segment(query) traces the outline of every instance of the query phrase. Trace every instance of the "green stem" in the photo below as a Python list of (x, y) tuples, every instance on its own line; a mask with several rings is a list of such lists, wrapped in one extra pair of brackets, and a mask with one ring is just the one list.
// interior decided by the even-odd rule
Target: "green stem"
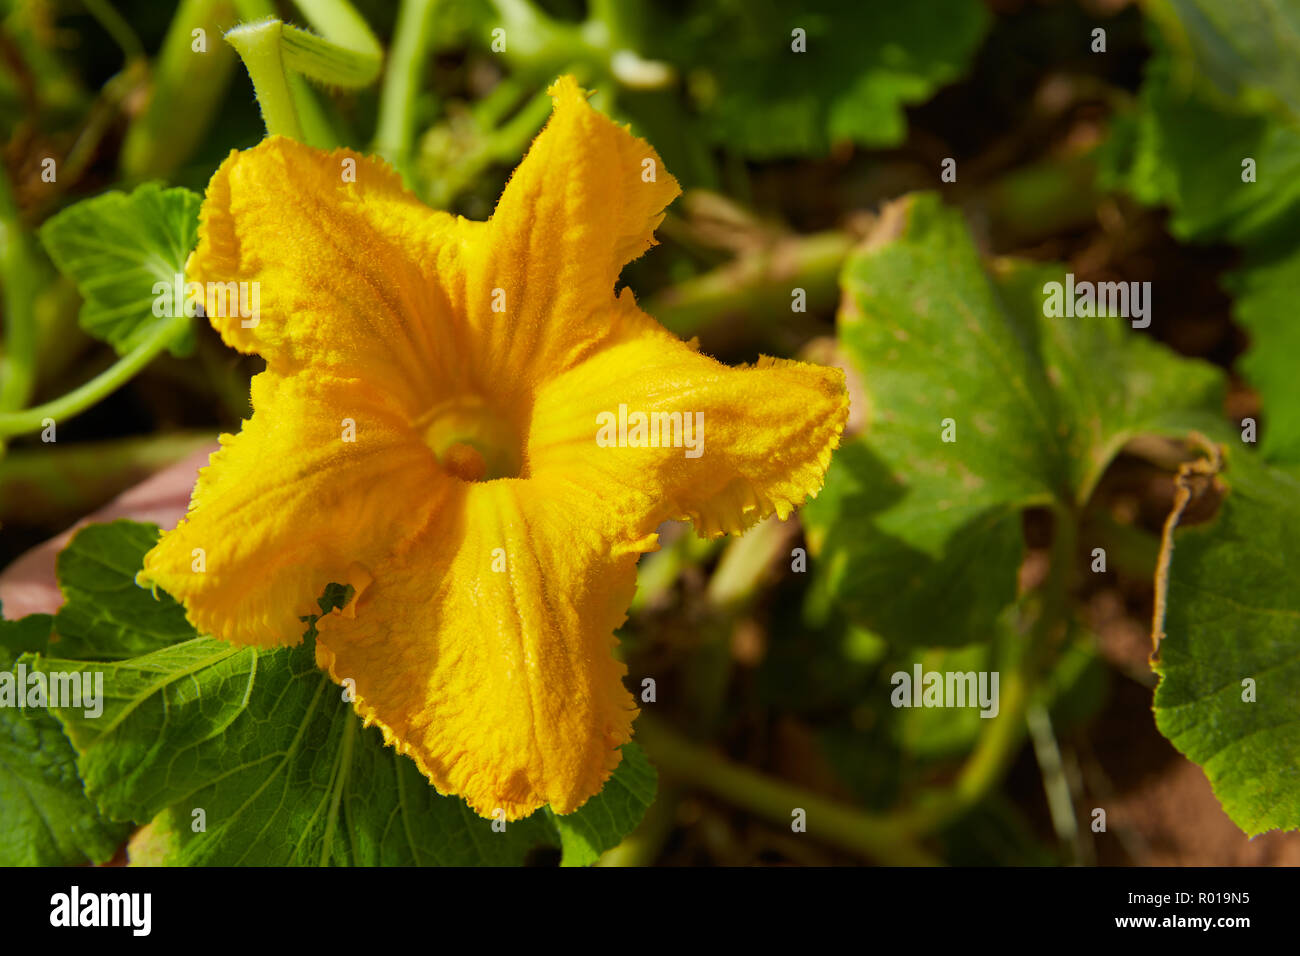
[(750, 603), (778, 556), (787, 547), (793, 528), (773, 516), (766, 519), (739, 536), (731, 539), (710, 579), (707, 593), (710, 604), (719, 611), (734, 617)]
[(419, 88), (419, 80), (431, 47), (433, 15), (436, 0), (403, 0), (394, 31), (394, 38), (384, 79), (374, 143), (374, 149), (405, 176), (410, 157), (414, 135), (415, 101)]
[(664, 599), (686, 568), (699, 566), (707, 562), (723, 545), (723, 539), (704, 539), (691, 532), (685, 532), (661, 549), (642, 558), (637, 567), (637, 588), (630, 609), (630, 613), (637, 614)]
[(924, 866), (938, 865), (938, 861), (889, 819), (866, 814), (811, 792), (768, 777), (733, 763), (684, 739), (645, 713), (638, 718), (637, 736), (657, 765), (665, 774), (680, 778), (781, 826), (790, 826), (795, 809), (805, 810), (809, 836), (889, 865)]
[(1028, 700), (1028, 675), (1018, 667), (1003, 679), (1001, 686), (998, 717), (991, 719), (953, 784), (944, 790), (920, 795), (910, 807), (895, 812), (894, 819), (902, 831), (914, 834), (932, 832), (954, 821), (982, 800), (1001, 778), (1022, 739), (1024, 728), (1024, 715)]
[(783, 238), (767, 248), (748, 253), (723, 266), (677, 284), (665, 292), (647, 299), (645, 310), (678, 335), (691, 336), (721, 317), (744, 315), (747, 322), (788, 323), (792, 317), (793, 289), (802, 287), (806, 294), (806, 311), (813, 315), (832, 310), (838, 300), (838, 277), (844, 261), (856, 239), (847, 233), (830, 232)]
[(1054, 830), (1062, 847), (1072, 862), (1078, 862), (1079, 831), (1072, 792), (1065, 772), (1063, 760), (1047, 707), (1037, 700), (1027, 709), (1026, 720), (1040, 772)]
[(586, 51), (579, 29), (576, 25), (562, 24), (553, 19), (530, 0), (488, 0), (495, 10), (505, 31), (505, 57), (517, 67), (542, 72), (549, 72), (548, 65), (579, 56), (585, 57)]
[[(493, 162), (517, 162), (531, 140), (546, 121), (551, 109), (551, 98), (543, 88), (532, 95), (503, 125), (495, 128), (483, 120), (477, 107), (473, 113), (482, 133), (474, 145), (454, 164), (427, 178), (427, 201), (436, 208), (447, 208)], [(492, 118), (509, 105), (509, 96), (495, 96), (495, 91), (479, 104)], [(499, 87), (511, 82), (508, 77)], [(515, 89), (512, 83), (507, 91)]]
[[(325, 85), (358, 88), (368, 85), (378, 77), (382, 64), (382, 50), (362, 19), (345, 5), (351, 15), (338, 24), (332, 19), (321, 19), (318, 26), (323, 36), (287, 24), (282, 31), (284, 63), (293, 71)], [(298, 4), (313, 23), (318, 25), (312, 14), (318, 5), (299, 0)], [(336, 5), (330, 2), (326, 7), (334, 9)]]
[[(383, 51), (365, 19), (347, 0), (295, 0), (296, 5), (313, 28), (332, 44), (355, 55), (374, 58), (377, 62), (382, 60)], [(322, 79), (327, 82), (336, 82), (336, 78), (327, 76)]]
[(45, 419), (63, 420), (81, 413), (124, 384), (161, 352), (187, 327), (190, 319), (182, 314), (159, 324), (148, 338), (102, 373), (71, 392), (42, 405), (16, 412), (0, 413), (0, 436), (14, 435), (40, 430)]
[(327, 96), (317, 89), (303, 76), (294, 73), (291, 68), (286, 78), (297, 110), (304, 143), (318, 149), (329, 151), (344, 145), (346, 137), (341, 134), (337, 121), (337, 113), (333, 110)]
[(637, 50), (640, 46), (639, 39), (644, 29), (645, 10), (642, 3), (631, 0), (590, 0), (588, 5), (589, 21), (598, 23), (604, 35), (605, 47), (612, 50), (625, 49)]
[(684, 681), (687, 710), (694, 733), (710, 737), (719, 729), (724, 713), (723, 708), (733, 669), (732, 638), (752, 604), (760, 586), (788, 541), (793, 528), (771, 516), (739, 536), (731, 538), (710, 578), (706, 594), (708, 611), (699, 623), (700, 641), (686, 667)]
[(364, 20), (347, 0), (297, 0), (296, 5), (319, 35), (275, 19), (274, 5), (268, 0), (234, 0), (245, 23), (224, 35), (244, 59), (270, 135), (280, 134), (323, 149), (337, 145), (339, 137), (326, 113), (305, 80), (310, 79), (325, 85), (353, 89), (369, 85), (380, 73), (384, 51)]
[[(233, 0), (183, 0), (173, 17), (153, 68), (150, 98), (147, 105), (130, 123), (119, 158), (123, 175), (132, 179), (171, 176), (192, 154), (208, 130), (225, 95), (235, 64), (234, 52), (219, 40), (222, 30), (234, 16)], [(207, 44), (205, 52), (194, 51), (192, 30), (203, 29)]]
[(240, 55), (253, 83), (256, 97), (261, 108), (268, 135), (283, 135), (301, 142), (302, 132), (295, 103), (286, 76), (281, 50), (283, 25), (278, 19), (236, 26), (225, 34), (225, 38)]
[(0, 412), (21, 407), (29, 398), (35, 382), (36, 328), (34, 301), (36, 294), (34, 279), (40, 275), (28, 235), (22, 223), (6, 172), (0, 167), (0, 292), (3, 298), (4, 334), (4, 351), (0, 358)]
[(515, 162), (522, 156), (531, 140), (545, 123), (550, 114), (552, 106), (550, 95), (545, 88), (533, 95), (518, 112), (493, 132), (489, 139), (487, 157), (490, 161)]

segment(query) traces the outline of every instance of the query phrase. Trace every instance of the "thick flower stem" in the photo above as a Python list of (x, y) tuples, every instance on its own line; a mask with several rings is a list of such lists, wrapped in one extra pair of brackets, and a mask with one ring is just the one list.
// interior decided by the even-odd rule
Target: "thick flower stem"
[(686, 740), (644, 713), (638, 720), (637, 735), (657, 766), (666, 774), (688, 782), (779, 825), (790, 826), (795, 809), (805, 810), (809, 836), (861, 855), (870, 860), (892, 865), (917, 866), (938, 865), (938, 860), (913, 842), (912, 837), (889, 818), (872, 816), (806, 790), (783, 783), (733, 763)]
[(143, 368), (184, 330), (191, 320), (182, 314), (159, 324), (150, 336), (99, 375), (68, 393), (42, 405), (16, 412), (0, 413), (0, 436), (17, 435), (42, 429), (47, 419), (58, 422), (81, 413), (124, 384)]
[(281, 50), (282, 23), (278, 19), (238, 26), (226, 34), (226, 39), (240, 55), (253, 83), (256, 97), (261, 108), (268, 135), (283, 135), (301, 142), (302, 132), (294, 99), (287, 80)]
[(326, 114), (306, 83), (307, 78), (328, 86), (355, 89), (370, 85), (380, 73), (384, 52), (363, 17), (345, 0), (295, 0), (297, 5), (316, 33), (277, 20), (271, 0), (235, 0), (237, 9), (246, 22), (226, 33), (225, 38), (239, 53), (251, 78), (269, 135), (279, 134), (324, 149), (338, 145), (338, 137)]

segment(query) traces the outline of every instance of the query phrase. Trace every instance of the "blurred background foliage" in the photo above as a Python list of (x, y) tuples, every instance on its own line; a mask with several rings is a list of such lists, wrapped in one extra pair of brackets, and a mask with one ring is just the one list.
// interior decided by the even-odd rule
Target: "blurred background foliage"
[[(383, 81), (355, 91), (312, 89), (314, 139), (381, 151), (428, 204), (482, 219), (550, 110), (545, 88), (559, 72), (575, 72), (601, 107), (650, 140), (686, 190), (660, 228), (660, 246), (623, 273), (647, 312), (728, 363), (770, 354), (844, 364), (854, 378), (855, 415), (823, 496), (794, 523), (766, 523), (734, 542), (705, 543), (675, 527), (642, 563), (640, 589), (622, 637), (632, 685), (653, 676), (658, 699), (644, 706), (637, 734), (660, 771), (660, 794), (639, 830), (606, 857), (609, 862), (696, 864), (899, 862), (916, 849), (946, 863), (1300, 863), (1295, 835), (1249, 839), (1217, 803), (1204, 774), (1158, 734), (1151, 713), (1150, 623), (1159, 537), (1191, 429), (1227, 442), (1244, 416), (1262, 421), (1262, 451), (1277, 464), (1300, 459), (1300, 343), (1289, 296), (1300, 273), (1300, 69), (1287, 30), (1265, 22), (1256, 3), (991, 0), (446, 0), (354, 2), (388, 55)], [(113, 364), (114, 351), (79, 324), (80, 295), (51, 263), (37, 231), (54, 213), (86, 197), (155, 180), (199, 191), (228, 151), (255, 145), (264, 131), (249, 79), (220, 32), (261, 13), (303, 23), (294, 5), (263, 0), (5, 0), (0, 3), (0, 262), (5, 328), (0, 410), (19, 409), (60, 395)], [(18, 436), (0, 461), (0, 565), (96, 508), (133, 483), (239, 426), (260, 359), (233, 354), (200, 322), (190, 355), (163, 354), (110, 398), (59, 426), (57, 445)], [(1157, 298), (1151, 328), (1046, 326), (1032, 293), (1052, 271), (1095, 281), (1151, 281)], [(889, 675), (920, 662), (926, 670), (1001, 670), (1006, 720), (985, 721), (972, 709), (894, 709)], [(899, 423), (911, 406), (947, 394), (955, 415), (988, 420), (962, 433), (965, 474), (950, 473)], [(1257, 159), (1261, 182), (1242, 190), (1241, 157)], [(1030, 385), (1026, 401), (1007, 398), (1007, 369)], [(809, 809), (809, 834), (791, 833), (790, 807)], [(192, 29), (207, 30), (207, 53), (192, 52)], [(57, 159), (57, 182), (42, 181), (42, 159)], [(1106, 571), (1090, 568), (1092, 547), (1106, 548)], [(956, 159), (956, 181), (939, 179), (946, 158)], [(1092, 830), (1096, 807), (1107, 809), (1106, 832)], [(793, 289), (805, 291), (806, 311), (791, 310)], [(1300, 25), (1294, 3), (1277, 14)]]

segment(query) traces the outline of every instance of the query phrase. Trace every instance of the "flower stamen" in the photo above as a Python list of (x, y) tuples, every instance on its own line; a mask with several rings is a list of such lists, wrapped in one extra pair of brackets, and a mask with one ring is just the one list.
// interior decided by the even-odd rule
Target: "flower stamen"
[(414, 425), (422, 432), (425, 442), (448, 473), (464, 481), (489, 481), (500, 478), (522, 477), (522, 459), (517, 430), (504, 418), (477, 396), (465, 396), (442, 402), (424, 414)]
[(481, 481), (486, 477), (487, 467), (483, 455), (469, 443), (453, 443), (440, 458), (445, 469), (454, 476), (468, 482)]

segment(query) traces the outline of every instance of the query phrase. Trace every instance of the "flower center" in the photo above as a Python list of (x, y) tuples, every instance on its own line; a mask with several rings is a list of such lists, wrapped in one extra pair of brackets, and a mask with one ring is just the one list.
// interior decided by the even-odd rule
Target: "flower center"
[(522, 466), (520, 444), (516, 430), (508, 421), (475, 396), (453, 399), (439, 404), (422, 416), (416, 424), (421, 429), (425, 442), (432, 450), (445, 470), (460, 479), (469, 482), (519, 477)]

